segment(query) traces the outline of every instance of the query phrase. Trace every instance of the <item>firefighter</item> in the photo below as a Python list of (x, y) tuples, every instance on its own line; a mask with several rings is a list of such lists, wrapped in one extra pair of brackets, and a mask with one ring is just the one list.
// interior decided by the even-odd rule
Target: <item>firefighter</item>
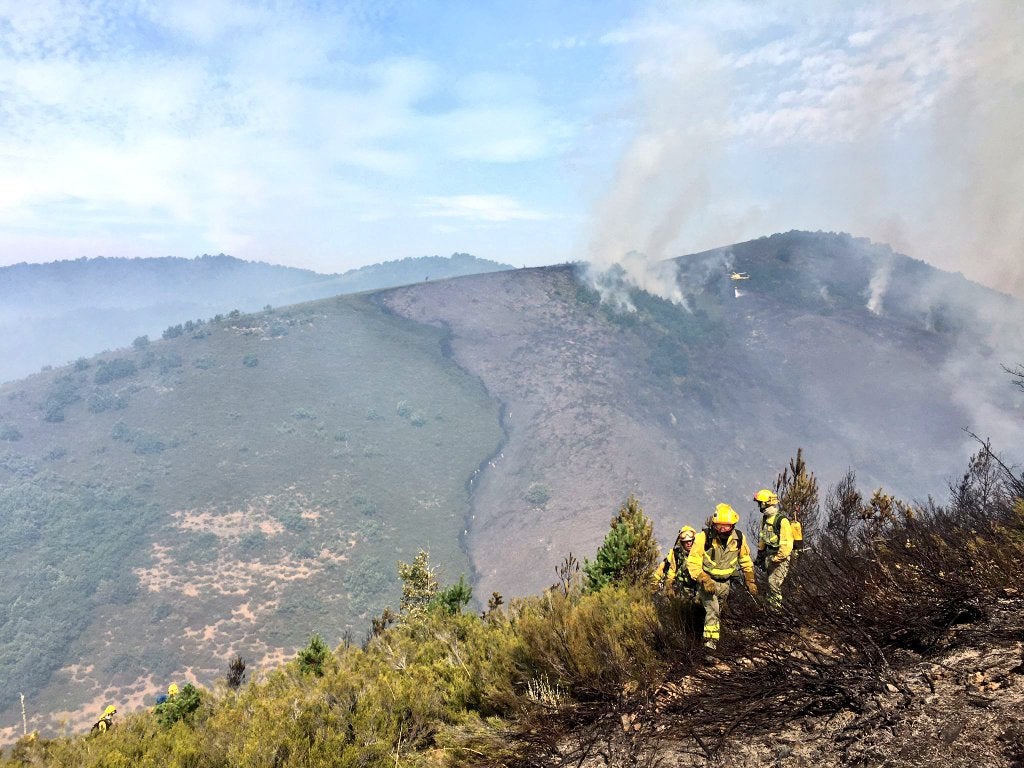
[(781, 609), (783, 601), (782, 586), (788, 573), (794, 545), (793, 531), (787, 516), (780, 510), (778, 497), (776, 493), (766, 488), (756, 492), (753, 497), (762, 515), (756, 564), (766, 569), (768, 585), (768, 606), (775, 610)]
[(690, 526), (686, 525), (679, 530), (675, 543), (664, 559), (655, 570), (652, 576), (652, 589), (656, 592), (664, 586), (668, 594), (674, 593), (688, 601), (699, 604), (698, 589), (698, 584), (690, 575), (685, 565), (686, 559), (692, 547), (696, 537), (696, 530)]
[(168, 687), (166, 694), (159, 694), (156, 699), (156, 704), (158, 707), (169, 702), (173, 701), (179, 692), (179, 688), (176, 683), (172, 682)]
[(110, 729), (113, 725), (113, 720), (117, 710), (114, 705), (108, 705), (103, 712), (101, 717), (92, 727), (90, 733), (103, 733)]
[(691, 577), (699, 583), (699, 598), (705, 610), (703, 637), (705, 647), (714, 651), (720, 638), (720, 622), (730, 590), (730, 580), (737, 571), (741, 569), (748, 591), (753, 595), (757, 594), (753, 564), (748, 546), (741, 532), (735, 529), (739, 519), (735, 510), (730, 505), (722, 503), (716, 506), (715, 512), (709, 520), (709, 527), (697, 534), (686, 560), (686, 567)]

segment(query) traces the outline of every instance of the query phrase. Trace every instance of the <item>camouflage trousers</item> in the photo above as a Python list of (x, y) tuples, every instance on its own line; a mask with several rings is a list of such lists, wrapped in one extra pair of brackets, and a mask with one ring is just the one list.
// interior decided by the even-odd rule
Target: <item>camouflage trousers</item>
[(781, 609), (783, 601), (782, 587), (788, 573), (790, 565), (790, 559), (788, 558), (778, 563), (769, 561), (767, 565), (768, 583), (768, 604), (771, 609)]
[(705, 611), (703, 638), (705, 642), (713, 645), (717, 643), (720, 638), (721, 626), (720, 628), (721, 615), (725, 609), (730, 589), (730, 582), (715, 582), (713, 591), (709, 591), (702, 586), (699, 590), (700, 601)]

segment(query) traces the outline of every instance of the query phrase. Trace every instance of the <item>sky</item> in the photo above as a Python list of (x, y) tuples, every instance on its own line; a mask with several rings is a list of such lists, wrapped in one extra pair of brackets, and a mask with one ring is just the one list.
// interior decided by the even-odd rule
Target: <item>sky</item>
[(394, 258), (462, 252), (523, 267), (584, 259), (605, 266), (633, 251), (652, 261), (794, 229), (850, 232), (1021, 297), (1024, 292), (1024, 3), (1014, 0), (951, 0), (742, 2), (403, 0), (364, 2), (257, 2), (194, 0), (0, 0), (0, 265), (92, 257), (194, 256), (209, 252), (333, 273)]

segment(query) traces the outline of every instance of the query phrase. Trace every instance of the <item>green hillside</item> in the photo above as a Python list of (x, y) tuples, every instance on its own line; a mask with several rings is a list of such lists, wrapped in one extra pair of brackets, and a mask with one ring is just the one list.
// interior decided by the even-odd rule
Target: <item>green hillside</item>
[(170, 676), (212, 679), (237, 652), (254, 666), (292, 654), (315, 629), (331, 642), (365, 631), (370, 615), (397, 595), (396, 561), (426, 547), (448, 566), (450, 579), (470, 568), (459, 542), (469, 510), (466, 480), (502, 440), (496, 407), (479, 384), (443, 357), (444, 331), (383, 314), (368, 297), (341, 297), (253, 315), (234, 314), (172, 331), (170, 340), (149, 341), (0, 388), (0, 518), (3, 522), (0, 635), (3, 656), (0, 701), (6, 710), (25, 690), (35, 712), (75, 712), (109, 688), (140, 701)]
[(718, 649), (711, 654), (701, 646), (702, 613), (689, 599), (670, 591), (651, 595), (650, 570), (657, 560), (648, 519), (632, 498), (622, 508), (601, 549), (601, 586), (570, 556), (563, 561), (558, 582), (543, 593), (502, 605), (495, 599), (482, 615), (464, 609), (465, 594), (437, 583), (425, 556), (402, 569), (402, 607), (360, 645), (345, 642), (332, 649), (316, 638), (284, 665), (243, 685), (238, 675), (208, 688), (186, 687), (167, 704), (115, 715), (107, 732), (66, 736), (25, 735), (0, 758), (1, 766), (236, 768), (443, 766), (637, 766), (882, 765), (898, 768), (1015, 767), (1023, 753), (1020, 641), (1024, 620), (1017, 565), (1024, 554), (1024, 480), (1005, 468), (985, 444), (944, 504), (907, 504), (881, 492), (862, 494), (852, 470), (819, 500), (815, 477), (802, 470), (778, 486), (784, 509), (799, 499), (807, 547), (792, 564), (782, 605), (770, 610), (762, 597), (733, 584)]

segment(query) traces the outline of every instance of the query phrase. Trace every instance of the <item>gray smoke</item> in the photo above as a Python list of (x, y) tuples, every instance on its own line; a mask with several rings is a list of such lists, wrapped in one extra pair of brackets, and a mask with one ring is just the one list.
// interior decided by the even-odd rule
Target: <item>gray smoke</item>
[[(620, 263), (628, 280), (672, 299), (679, 285), (654, 266), (669, 256), (794, 228), (844, 230), (892, 245), (896, 250), (1024, 298), (1024, 207), (1018, 201), (1024, 185), (1024, 98), (1024, 4), (1016, 0), (936, 0), (932, 2), (878, 0), (858, 5), (738, 2), (722, 7), (652, 3), (647, 13), (619, 35), (633, 53), (635, 132), (623, 151), (606, 193), (597, 202), (581, 256), (599, 272)], [(867, 300), (876, 311), (882, 307), (888, 279), (881, 271)], [(753, 184), (768, 168), (781, 186), (767, 192)], [(729, 165), (736, 152), (749, 152), (750, 171)], [(738, 39), (747, 40), (747, 52), (734, 53)], [(645, 255), (624, 262), (629, 252)]]
[(1024, 206), (1021, 201), (1024, 180), (1024, 4), (1016, 0), (985, 0), (977, 3), (956, 71), (934, 111), (935, 137), (929, 164), (931, 187), (935, 193), (934, 214), (929, 227), (912, 235), (922, 249), (921, 257), (1024, 299)]
[(686, 304), (674, 263), (665, 262), (685, 223), (706, 207), (710, 186), (712, 156), (721, 144), (724, 106), (719, 57), (707, 40), (691, 35), (667, 37), (644, 48), (632, 69), (637, 85), (637, 130), (623, 153), (608, 191), (596, 204), (583, 258), (590, 266), (592, 280), (606, 298), (628, 309), (629, 301), (621, 292), (609, 288), (610, 281), (599, 277), (615, 264), (621, 267), (623, 281), (677, 303)]

